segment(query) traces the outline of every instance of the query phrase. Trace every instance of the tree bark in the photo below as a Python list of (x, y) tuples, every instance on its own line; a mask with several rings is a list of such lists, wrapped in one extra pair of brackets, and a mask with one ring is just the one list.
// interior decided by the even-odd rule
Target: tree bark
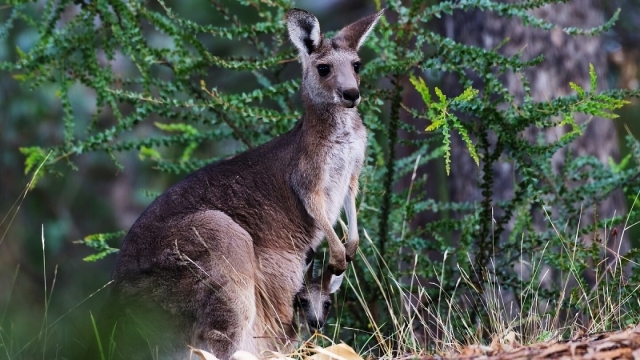
[[(531, 84), (531, 95), (534, 101), (544, 101), (573, 93), (568, 82), (574, 82), (589, 89), (589, 64), (593, 64), (600, 80), (598, 90), (606, 89), (607, 69), (606, 54), (600, 37), (572, 36), (565, 34), (560, 27), (592, 28), (604, 23), (603, 13), (593, 0), (576, 0), (563, 4), (548, 5), (532, 12), (535, 16), (557, 25), (556, 29), (546, 31), (524, 26), (520, 20), (503, 18), (492, 13), (476, 11), (456, 13), (444, 21), (446, 36), (462, 43), (492, 50), (505, 40), (509, 39), (497, 52), (509, 57), (521, 51), (523, 60), (529, 60), (541, 54), (545, 56), (544, 63), (524, 71)], [(448, 178), (448, 190), (452, 201), (480, 201), (482, 196), (477, 185), (479, 176), (470, 176), (470, 174), (479, 174), (478, 168), (470, 158), (463, 142), (454, 136), (452, 140), (452, 161), (451, 174)], [(593, 155), (606, 165), (609, 158), (617, 159), (618, 155), (618, 143), (614, 123), (605, 119), (592, 119), (581, 136), (569, 147), (574, 156)], [(497, 163), (493, 169), (495, 178), (493, 202), (513, 198), (514, 170), (510, 162)], [(618, 190), (597, 206), (597, 217), (601, 219), (625, 213), (624, 195)], [(542, 136), (549, 141), (554, 141), (567, 132), (567, 128), (557, 127), (542, 131), (527, 130), (523, 135), (531, 141)], [(506, 73), (502, 79), (516, 99), (522, 100), (525, 94), (519, 76), (513, 73)], [(610, 249), (624, 253), (629, 249), (629, 240), (606, 235)], [(458, 95), (462, 90), (455, 76), (446, 76), (444, 89), (451, 95)], [(563, 168), (567, 149), (556, 153), (551, 160), (553, 170), (557, 172)], [(593, 209), (585, 209), (582, 215), (581, 225), (591, 223), (594, 218)], [(535, 219), (537, 228), (546, 228), (543, 215)], [(587, 121), (587, 116), (577, 114), (574, 118), (578, 124)], [(592, 275), (587, 274), (587, 279), (593, 284)]]

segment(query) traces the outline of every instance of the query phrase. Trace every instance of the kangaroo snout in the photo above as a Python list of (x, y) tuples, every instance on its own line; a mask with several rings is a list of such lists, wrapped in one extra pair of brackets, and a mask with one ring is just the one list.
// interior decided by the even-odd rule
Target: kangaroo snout
[(307, 319), (307, 323), (310, 329), (314, 331), (318, 331), (322, 329), (323, 328), (325, 324), (325, 320), (316, 317), (314, 318), (309, 318)]
[(355, 101), (359, 99), (360, 96), (359, 91), (357, 88), (351, 88), (343, 91), (343, 98), (346, 100), (355, 102)]
[(356, 88), (351, 88), (343, 90), (342, 95), (343, 99), (346, 100), (347, 107), (354, 107), (358, 105), (359, 104), (360, 96), (359, 90)]

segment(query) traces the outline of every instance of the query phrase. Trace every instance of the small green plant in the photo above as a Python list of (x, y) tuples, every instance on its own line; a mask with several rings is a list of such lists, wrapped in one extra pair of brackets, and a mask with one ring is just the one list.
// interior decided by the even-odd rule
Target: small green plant
[(111, 247), (108, 243), (108, 241), (121, 238), (127, 233), (124, 231), (119, 231), (117, 232), (110, 233), (92, 234), (87, 236), (81, 240), (76, 241), (75, 243), (82, 244), (94, 249), (96, 253), (88, 256), (83, 259), (85, 261), (93, 262), (103, 258), (108, 255), (115, 253), (119, 249)]
[(455, 129), (463, 139), (471, 156), (478, 167), (479, 161), (475, 146), (469, 136), (469, 134), (463, 125), (462, 121), (453, 113), (452, 108), (455, 109), (456, 105), (465, 104), (470, 104), (477, 95), (479, 91), (469, 87), (461, 94), (452, 99), (448, 99), (437, 86), (434, 89), (439, 101), (432, 101), (429, 90), (422, 78), (417, 79), (411, 75), (410, 81), (421, 95), (424, 102), (427, 107), (427, 111), (426, 115), (418, 115), (415, 111), (409, 110), (415, 117), (429, 119), (431, 120), (431, 124), (425, 130), (431, 132), (441, 129), (443, 140), (445, 163), (447, 175), (450, 173), (451, 157), (451, 148), (450, 131)]

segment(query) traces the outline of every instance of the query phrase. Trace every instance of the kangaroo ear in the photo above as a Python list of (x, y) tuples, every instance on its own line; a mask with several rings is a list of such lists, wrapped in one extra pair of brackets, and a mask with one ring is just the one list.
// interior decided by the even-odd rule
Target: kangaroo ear
[(291, 9), (286, 14), (286, 22), (290, 38), (293, 43), (298, 49), (301, 56), (306, 56), (310, 54), (319, 47), (322, 41), (322, 37), (318, 20), (315, 16), (308, 12), (300, 9)]
[(360, 48), (384, 12), (384, 9), (377, 13), (363, 18), (343, 28), (333, 39), (342, 46), (357, 50)]
[(338, 276), (331, 276), (331, 280), (329, 286), (329, 294), (331, 294), (337, 291), (340, 287), (342, 283), (344, 277), (344, 273)]
[(310, 283), (313, 278), (314, 266), (314, 259), (312, 254), (311, 257), (307, 256), (307, 258), (305, 268), (305, 273), (304, 278), (307, 283), (307, 285)]

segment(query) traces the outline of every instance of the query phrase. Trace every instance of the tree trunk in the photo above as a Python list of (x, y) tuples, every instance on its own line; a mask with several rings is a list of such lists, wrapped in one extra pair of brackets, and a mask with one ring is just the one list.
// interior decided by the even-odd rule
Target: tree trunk
[[(574, 82), (589, 89), (589, 64), (593, 64), (600, 80), (599, 90), (606, 88), (607, 70), (606, 56), (601, 38), (583, 36), (573, 37), (564, 33), (560, 27), (592, 28), (604, 23), (603, 13), (592, 0), (576, 0), (563, 4), (548, 5), (532, 12), (535, 16), (557, 25), (556, 29), (546, 31), (524, 26), (519, 19), (507, 19), (491, 13), (477, 11), (457, 13), (445, 20), (446, 36), (462, 43), (489, 49), (497, 48), (504, 40), (509, 39), (498, 51), (503, 55), (512, 56), (521, 51), (523, 60), (528, 60), (542, 54), (546, 57), (543, 63), (526, 71), (531, 87), (531, 95), (534, 101), (544, 101), (573, 93), (568, 82)], [(468, 176), (479, 173), (478, 168), (470, 158), (463, 142), (454, 136), (452, 140), (452, 161), (451, 174), (447, 180), (451, 201), (478, 201), (482, 199), (476, 176)], [(605, 164), (609, 158), (618, 158), (618, 143), (614, 123), (605, 119), (593, 119), (588, 125), (582, 136), (569, 147), (574, 156), (593, 155)], [(493, 202), (513, 198), (514, 170), (510, 163), (499, 163), (493, 168), (495, 178)], [(618, 190), (597, 206), (597, 217), (601, 219), (626, 213), (622, 191)], [(528, 131), (523, 135), (531, 141), (542, 136), (552, 142), (567, 132), (567, 128), (557, 127), (545, 130)], [(524, 96), (524, 91), (518, 75), (508, 72), (502, 78), (511, 93), (521, 100)], [(610, 243), (606, 245), (617, 253), (620, 245), (621, 254), (629, 249), (629, 240), (606, 236)], [(445, 78), (445, 90), (451, 95), (458, 95), (462, 90), (454, 75)], [(557, 172), (563, 168), (566, 149), (555, 154), (551, 160), (553, 170)], [(594, 218), (593, 209), (585, 209), (582, 215), (581, 226), (590, 223)], [(538, 228), (546, 228), (544, 216), (535, 219)], [(576, 123), (584, 123), (588, 118), (583, 115), (575, 115)], [(587, 279), (593, 284), (593, 274), (587, 274)]]

